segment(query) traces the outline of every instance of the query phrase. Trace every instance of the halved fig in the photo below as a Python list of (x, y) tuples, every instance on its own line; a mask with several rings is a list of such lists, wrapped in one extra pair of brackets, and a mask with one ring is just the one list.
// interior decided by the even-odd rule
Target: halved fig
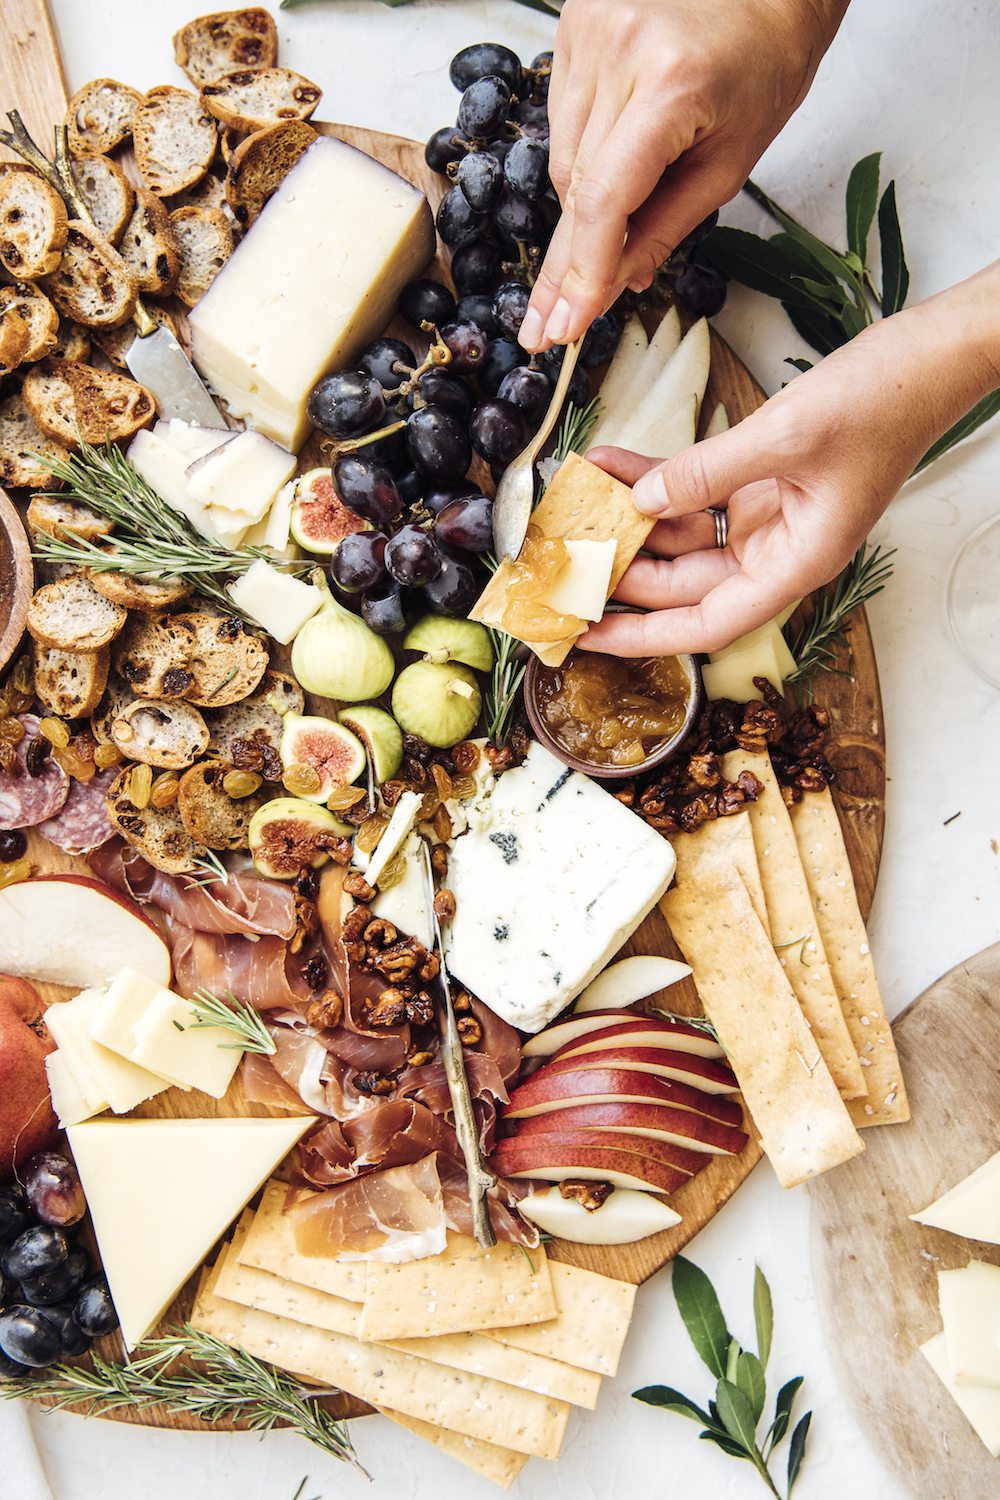
[(343, 708), (338, 714), (338, 722), (354, 733), (364, 745), (371, 763), (375, 781), (380, 785), (394, 776), (402, 763), (402, 731), (394, 718), (386, 711), (374, 705), (362, 704)]
[(348, 728), (336, 721), (317, 716), (300, 715), (288, 709), (283, 716), (283, 728), (279, 754), (284, 768), (301, 767), (311, 769), (319, 780), (312, 790), (308, 789), (308, 778), (300, 778), (300, 783), (294, 788), (297, 795), (310, 802), (325, 803), (335, 789), (352, 783), (364, 772), (367, 759), (364, 745)]
[(325, 808), (300, 798), (287, 797), (272, 800), (253, 814), (248, 831), (248, 843), (255, 867), (263, 875), (278, 879), (294, 879), (306, 865), (316, 868), (328, 861), (330, 850), (339, 839), (347, 837), (354, 831)]
[(294, 482), (290, 518), (290, 531), (293, 538), (303, 549), (318, 555), (333, 555), (346, 535), (372, 529), (371, 523), (348, 508), (335, 491), (331, 468), (315, 468), (300, 476)]

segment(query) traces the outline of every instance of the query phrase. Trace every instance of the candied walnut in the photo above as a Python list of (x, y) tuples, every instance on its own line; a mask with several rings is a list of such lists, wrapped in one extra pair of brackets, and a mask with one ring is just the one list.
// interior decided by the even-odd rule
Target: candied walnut
[(630, 808), (634, 806), (636, 794), (635, 782), (628, 781), (623, 784), (612, 794), (614, 798), (626, 806)]
[(601, 1182), (570, 1180), (565, 1180), (559, 1184), (560, 1195), (567, 1199), (573, 1199), (589, 1212), (599, 1209), (614, 1191), (614, 1185), (608, 1182)]
[(295, 886), (296, 896), (307, 902), (315, 902), (319, 889), (319, 871), (311, 866), (307, 866), (302, 868), (295, 880)]
[(306, 1011), (306, 1019), (309, 1024), (318, 1028), (331, 1029), (339, 1026), (343, 1015), (343, 999), (335, 990), (327, 989), (319, 999), (311, 1002)]
[(468, 991), (461, 990), (452, 995), (452, 1008), (457, 1014), (466, 1013), (470, 1013), (472, 1009), (472, 998)]
[(357, 942), (361, 937), (366, 927), (372, 920), (372, 914), (369, 906), (365, 904), (359, 904), (350, 911), (344, 919), (342, 927), (342, 936), (345, 943)]
[(430, 1063), (434, 1060), (434, 1055), (431, 1051), (414, 1049), (408, 1054), (407, 1061), (408, 1065), (414, 1067), (423, 1067)]
[(480, 747), (471, 741), (465, 741), (452, 748), (451, 754), (456, 770), (460, 776), (470, 776), (478, 766), (481, 756)]
[(369, 1024), (373, 1027), (386, 1027), (402, 1024), (407, 1018), (407, 1009), (406, 998), (399, 988), (387, 987), (370, 1007), (367, 1014)]
[(437, 877), (442, 879), (446, 876), (448, 867), (448, 852), (445, 845), (439, 843), (431, 851), (431, 864), (433, 872)]
[(396, 929), (391, 922), (382, 918), (375, 918), (364, 930), (363, 937), (366, 944), (370, 947), (387, 948), (394, 944), (397, 940), (398, 935)]
[(333, 836), (320, 832), (314, 839), (314, 843), (317, 850), (321, 850), (329, 854), (334, 863), (343, 867), (349, 864), (353, 855), (353, 842), (348, 838)]
[(718, 757), (710, 753), (693, 754), (688, 760), (688, 776), (697, 788), (712, 788), (717, 787), (722, 778)]
[(421, 991), (408, 997), (406, 1003), (406, 1018), (412, 1025), (427, 1025), (434, 1021), (434, 1001), (425, 991)]
[(433, 911), (439, 921), (450, 920), (455, 914), (458, 907), (453, 893), (446, 889), (441, 889), (436, 893), (433, 904)]
[(373, 1070), (367, 1070), (356, 1074), (353, 1080), (355, 1088), (360, 1092), (375, 1095), (385, 1096), (392, 1093), (395, 1087), (395, 1080), (390, 1076), (381, 1074)]
[(351, 872), (345, 878), (343, 885), (343, 891), (363, 903), (367, 903), (374, 899), (376, 893), (375, 888), (368, 884), (359, 872)]
[(464, 1015), (457, 1018), (457, 1027), (462, 1046), (469, 1047), (476, 1045), (482, 1039), (482, 1027), (478, 1019), (471, 1015)]
[(311, 991), (323, 989), (327, 983), (329, 970), (326, 960), (322, 955), (318, 954), (313, 956), (301, 970), (304, 979)]

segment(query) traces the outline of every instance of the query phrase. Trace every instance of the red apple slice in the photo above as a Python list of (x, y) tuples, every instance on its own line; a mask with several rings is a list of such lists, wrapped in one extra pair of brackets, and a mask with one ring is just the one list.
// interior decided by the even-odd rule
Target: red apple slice
[[(628, 1010), (610, 1009), (593, 1011), (559, 1020), (529, 1039), (522, 1049), (524, 1057), (553, 1056), (579, 1044), (602, 1045), (605, 1040), (616, 1040), (619, 1044), (638, 1045), (678, 1045), (693, 1053), (712, 1058), (725, 1057), (724, 1049), (706, 1032), (684, 1022), (642, 1015)], [(638, 1042), (633, 1039), (647, 1034), (649, 1040)], [(673, 1041), (656, 1041), (660, 1038), (672, 1037)]]
[(534, 1080), (563, 1071), (586, 1069), (592, 1067), (634, 1070), (686, 1083), (709, 1093), (727, 1093), (736, 1091), (739, 1086), (734, 1074), (727, 1064), (682, 1051), (659, 1047), (627, 1047), (610, 1045), (592, 1053), (550, 1060), (533, 1075)]
[(155, 982), (169, 986), (171, 973), (171, 954), (160, 932), (136, 903), (90, 876), (56, 875), (33, 878), (0, 891), (0, 971), (82, 989), (106, 984), (124, 967), (131, 967)]
[(525, 1178), (556, 1182), (577, 1179), (612, 1183), (616, 1187), (670, 1193), (692, 1179), (691, 1174), (667, 1163), (624, 1150), (549, 1143), (546, 1138), (522, 1145), (515, 1139), (500, 1143), (490, 1161), (491, 1168), (504, 1178)]
[(582, 1129), (661, 1140), (710, 1154), (739, 1155), (748, 1138), (743, 1130), (691, 1111), (664, 1105), (621, 1102), (617, 1103), (583, 1105), (547, 1112), (520, 1120), (516, 1136), (518, 1140), (567, 1129)]
[(709, 1094), (696, 1087), (632, 1069), (587, 1067), (550, 1073), (543, 1068), (513, 1091), (504, 1112), (504, 1118), (524, 1118), (587, 1104), (633, 1103), (667, 1105), (698, 1113), (736, 1127), (742, 1124), (742, 1112), (738, 1103), (727, 1097)]

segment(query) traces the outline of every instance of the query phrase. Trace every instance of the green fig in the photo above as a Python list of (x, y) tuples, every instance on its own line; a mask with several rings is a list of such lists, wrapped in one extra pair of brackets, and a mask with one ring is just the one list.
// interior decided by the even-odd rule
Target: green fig
[(469, 737), (479, 718), (481, 710), (481, 693), (473, 671), (459, 663), (439, 663), (420, 660), (405, 668), (396, 680), (392, 696), (392, 712), (404, 732), (417, 735), (437, 748), (449, 748)]
[(312, 582), (323, 591), (324, 599), (319, 609), (300, 629), (292, 645), (291, 664), (296, 678), (307, 691), (344, 702), (357, 702), (378, 697), (389, 688), (395, 669), (393, 654), (387, 642), (368, 628), (363, 621), (335, 600), (318, 568), (311, 576)]
[(367, 751), (376, 783), (380, 785), (395, 776), (402, 762), (402, 733), (399, 726), (390, 714), (375, 705), (365, 704), (342, 709), (338, 714), (338, 722), (353, 732), (361, 741)]
[(406, 650), (422, 651), (425, 662), (457, 661), (479, 671), (488, 672), (493, 668), (494, 655), (489, 633), (483, 625), (470, 620), (428, 614), (415, 623), (404, 638), (403, 645)]

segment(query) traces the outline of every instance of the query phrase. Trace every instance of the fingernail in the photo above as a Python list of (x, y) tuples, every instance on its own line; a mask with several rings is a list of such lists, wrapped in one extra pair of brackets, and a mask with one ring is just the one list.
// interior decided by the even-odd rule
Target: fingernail
[(660, 515), (668, 509), (669, 501), (662, 473), (658, 471), (652, 471), (639, 479), (633, 488), (632, 496), (635, 507), (646, 515)]
[(540, 343), (543, 331), (543, 323), (540, 313), (533, 307), (529, 307), (521, 325), (518, 335), (518, 342), (525, 348), (531, 351)]
[(545, 328), (545, 336), (554, 343), (564, 342), (570, 325), (571, 309), (566, 299), (560, 297), (553, 308)]

